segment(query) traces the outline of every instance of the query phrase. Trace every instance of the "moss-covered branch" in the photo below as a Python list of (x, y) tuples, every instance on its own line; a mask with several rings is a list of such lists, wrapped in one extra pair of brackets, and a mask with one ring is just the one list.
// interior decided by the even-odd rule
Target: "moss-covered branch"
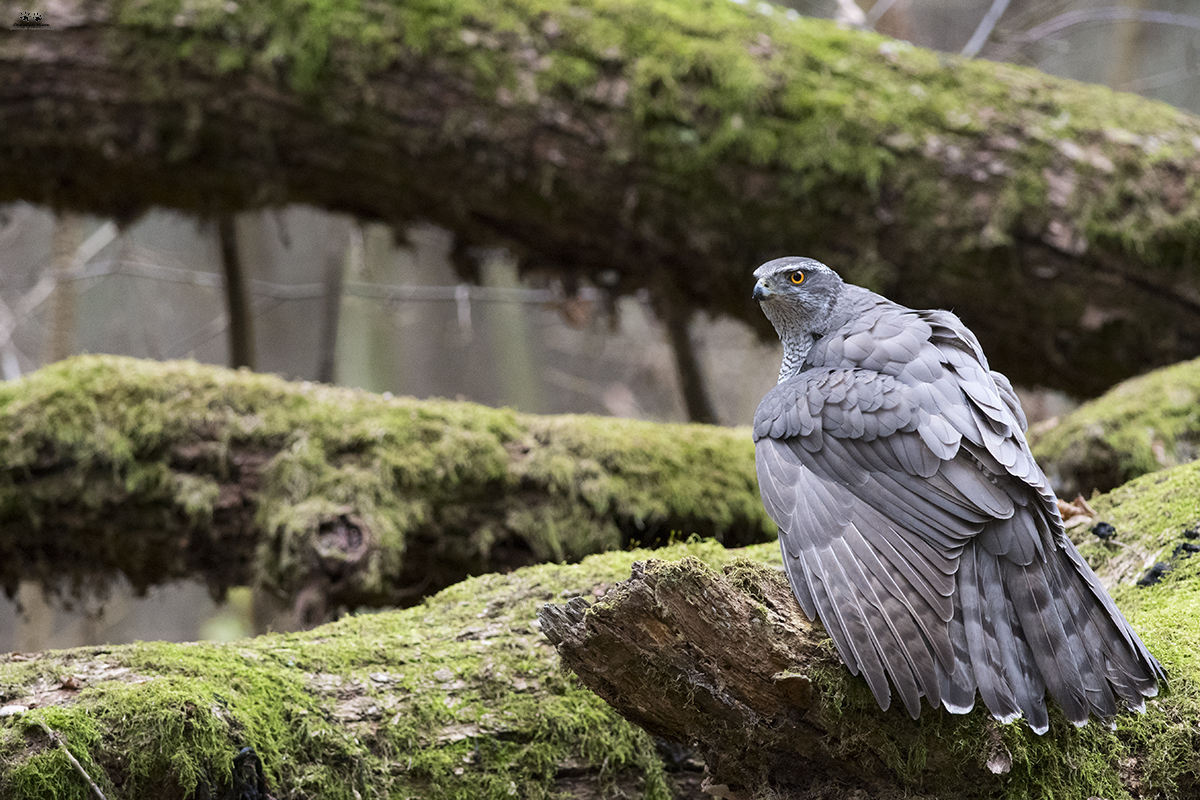
[[(46, 18), (55, 31), (0, 38), (0, 201), (23, 199), (129, 219), (154, 204), (209, 215), (286, 202), (308, 203), (401, 224), (423, 218), (456, 230), (463, 245), (500, 240), (516, 248), (525, 267), (584, 274), (621, 292), (646, 287), (708, 311), (732, 314), (769, 330), (748, 299), (748, 271), (763, 259), (785, 253), (809, 253), (909, 305), (954, 307), (976, 331), (996, 364), (1018, 381), (1092, 394), (1128, 375), (1200, 353), (1195, 240), (1200, 232), (1200, 121), (1164, 105), (1006, 65), (957, 59), (815, 20), (793, 19), (765, 4), (702, 0), (422, 0), (202, 3), (189, 0), (64, 0)], [(15, 19), (16, 1), (0, 4)]]
[(1099, 398), (1087, 403), (1061, 419), (1048, 420), (1029, 431), (1034, 454), (1065, 497), (1078, 493), (1106, 492), (1138, 476), (1195, 460), (1200, 454), (1200, 361), (1194, 360), (1161, 369), (1121, 383)]
[[(247, 746), (260, 757), (271, 796), (300, 798), (419, 797), (424, 800), (642, 796), (656, 800), (712, 797), (847, 797), (854, 788), (878, 798), (960, 798), (1193, 797), (1200, 787), (1199, 685), (1200, 559), (1182, 559), (1158, 586), (1118, 589), (1117, 600), (1167, 669), (1172, 689), (1140, 715), (1121, 715), (1113, 732), (1098, 723), (1077, 730), (1055, 713), (1050, 734), (1039, 738), (1020, 724), (993, 728), (977, 713), (963, 717), (928, 712), (915, 723), (899, 708), (882, 714), (865, 684), (838, 665), (830, 642), (799, 616), (778, 570), (779, 547), (769, 543), (733, 553), (711, 543), (691, 543), (657, 550), (594, 555), (575, 565), (541, 565), (467, 580), (408, 610), (350, 617), (313, 631), (219, 644), (141, 644), (0, 657), (0, 767), (0, 797), (84, 800), (90, 790), (41, 727), (56, 731), (110, 800), (231, 796), (233, 760)], [(628, 660), (629, 651), (611, 648), (594, 660), (615, 682), (596, 689), (609, 698), (631, 688), (647, 705), (621, 710), (654, 733), (683, 740), (651, 739), (564, 671), (534, 617), (547, 604), (588, 605), (582, 616), (586, 639), (638, 643), (647, 660)], [(1149, 504), (1170, 501), (1147, 483), (1142, 494)], [(644, 601), (641, 617), (624, 613), (634, 596)], [(757, 777), (772, 771), (749, 792), (737, 781)], [(1092, 555), (1106, 573), (1105, 554)], [(740, 705), (721, 705), (735, 692)]]
[(55, 364), (15, 383), (0, 384), (0, 579), (10, 595), (21, 579), (39, 579), (49, 588), (103, 582), (120, 571), (137, 589), (188, 575), (206, 579), (216, 592), (232, 585), (255, 585), (295, 599), (301, 625), (342, 605), (411, 604), (464, 576), (545, 561), (577, 560), (587, 554), (698, 533), (738, 545), (766, 541), (775, 531), (760, 504), (747, 432), (700, 425), (668, 425), (584, 416), (540, 417), (466, 403), (395, 398), (184, 362), (162, 363), (115, 357), (79, 357)]
[[(1149, 701), (1146, 713), (1119, 715), (1112, 731), (1096, 721), (1078, 730), (1053, 709), (1051, 731), (1039, 737), (1020, 722), (1001, 726), (980, 708), (961, 717), (925, 706), (919, 721), (911, 721), (900, 706), (881, 713), (864, 681), (850, 678), (821, 627), (807, 623), (780, 571), (751, 561), (734, 561), (721, 574), (695, 559), (634, 565), (633, 577), (591, 604), (581, 597), (541, 610), (542, 630), (555, 644), (565, 665), (625, 717), (654, 735), (694, 746), (707, 763), (707, 784), (718, 796), (738, 799), (839, 797), (908, 798), (1193, 797), (1200, 788), (1200, 736), (1194, 723), (1200, 708), (1196, 643), (1200, 633), (1200, 559), (1181, 559), (1165, 582), (1152, 587), (1119, 589), (1117, 599), (1166, 667), (1172, 685), (1169, 696)], [(1103, 572), (1117, 546), (1090, 554)], [(1163, 500), (1150, 487), (1142, 486), (1143, 501)]]
[[(546, 565), (472, 579), (446, 590), (425, 605), (401, 611), (351, 617), (306, 633), (266, 636), (224, 644), (141, 644), (0, 657), (0, 705), (26, 708), (22, 713), (0, 716), (0, 797), (27, 800), (89, 800), (89, 789), (39, 724), (56, 731), (109, 800), (261, 797), (232, 791), (234, 758), (248, 746), (262, 759), (269, 794), (278, 798), (337, 800), (396, 798), (496, 800), (643, 796), (652, 800), (699, 797), (700, 765), (664, 761), (651, 738), (619, 717), (559, 667), (551, 645), (537, 631), (537, 607), (572, 596), (594, 597), (629, 574), (631, 562), (652, 554), (642, 551), (594, 556), (575, 566)], [(693, 554), (719, 565), (730, 558), (721, 547), (709, 543), (665, 548), (667, 558)], [(778, 551), (767, 545), (756, 548), (762, 558)]]

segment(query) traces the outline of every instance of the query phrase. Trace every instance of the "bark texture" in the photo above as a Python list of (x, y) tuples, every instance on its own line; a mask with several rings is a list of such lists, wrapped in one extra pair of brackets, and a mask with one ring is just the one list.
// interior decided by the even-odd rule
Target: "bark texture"
[(1195, 242), (1200, 231), (1200, 121), (1160, 104), (1014, 67), (941, 55), (820, 21), (789, 18), (767, 5), (716, 0), (451, 0), (447, 2), (198, 4), (181, 0), (60, 0), (45, 14), (51, 30), (9, 32), (0, 43), (0, 201), (22, 199), (129, 220), (153, 205), (213, 216), (271, 204), (306, 203), (404, 225), (420, 218), (454, 229), (462, 245), (505, 243), (519, 255), (522, 267), (586, 277), (619, 293), (645, 287), (697, 309), (739, 317), (772, 334), (749, 299), (749, 272), (768, 257), (805, 253), (908, 305), (953, 307), (978, 334), (995, 365), (1021, 384), (1042, 384), (1090, 395), (1133, 373), (1200, 353), (1200, 299)]
[[(564, 664), (625, 717), (658, 737), (694, 745), (707, 763), (710, 785), (719, 795), (752, 798), (768, 788), (811, 797), (841, 797), (850, 785), (872, 797), (897, 797), (897, 763), (888, 764), (897, 744), (881, 735), (847, 743), (827, 693), (841, 665), (823, 630), (803, 617), (779, 571), (746, 561), (736, 562), (721, 576), (694, 559), (676, 563), (657, 561), (634, 563), (631, 577), (592, 606), (581, 597), (565, 605), (546, 605), (539, 614), (543, 632), (558, 649)], [(955, 758), (948, 746), (927, 754), (929, 774), (945, 769)], [(961, 774), (964, 797), (986, 782), (978, 763)], [(929, 775), (912, 775), (918, 785)]]
[[(656, 736), (694, 747), (707, 765), (706, 789), (727, 798), (969, 798), (1050, 796), (1062, 786), (1075, 796), (1139, 796), (1152, 784), (1169, 797), (1188, 797), (1199, 785), (1194, 751), (1168, 781), (1147, 771), (1155, 737), (1167, 734), (1159, 715), (1174, 718), (1176, 712), (1152, 704), (1144, 719), (1126, 713), (1115, 736), (1094, 721), (1078, 732), (1055, 712), (1051, 731), (1040, 738), (1021, 723), (999, 726), (980, 707), (966, 717), (924, 707), (919, 721), (910, 720), (899, 706), (881, 713), (860, 679), (850, 677), (820, 626), (808, 623), (779, 570), (737, 559), (719, 573), (692, 558), (676, 562), (652, 561), (633, 565), (632, 576), (593, 604), (582, 598), (541, 609), (542, 630), (556, 646), (564, 664), (627, 719)], [(1198, 738), (1189, 732), (1190, 749)]]

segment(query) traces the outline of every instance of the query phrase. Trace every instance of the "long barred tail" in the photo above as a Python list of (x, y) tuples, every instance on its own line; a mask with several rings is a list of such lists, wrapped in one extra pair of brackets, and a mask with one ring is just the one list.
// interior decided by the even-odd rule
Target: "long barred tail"
[(965, 545), (959, 566), (956, 590), (958, 597), (949, 635), (955, 651), (954, 671), (939, 674), (941, 700), (948, 710), (962, 714), (973, 707), (977, 689), (990, 713), (1007, 722), (1022, 716), (1036, 733), (1044, 733), (1049, 725), (1044, 695), (1048, 692), (1075, 725), (1085, 725), (1091, 713), (1108, 720), (1124, 706), (1142, 711), (1145, 698), (1155, 696), (1165, 675), (1159, 662), (1151, 655), (1067, 537), (1059, 531), (1054, 545), (1028, 559), (988, 551), (991, 537), (980, 536)]

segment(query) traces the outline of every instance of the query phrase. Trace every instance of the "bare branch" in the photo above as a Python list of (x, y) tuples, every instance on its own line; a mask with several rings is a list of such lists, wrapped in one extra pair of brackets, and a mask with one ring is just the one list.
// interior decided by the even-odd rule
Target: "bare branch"
[(962, 56), (975, 57), (987, 41), (1009, 4), (1010, 0), (994, 0), (991, 6), (968, 42), (961, 51)]

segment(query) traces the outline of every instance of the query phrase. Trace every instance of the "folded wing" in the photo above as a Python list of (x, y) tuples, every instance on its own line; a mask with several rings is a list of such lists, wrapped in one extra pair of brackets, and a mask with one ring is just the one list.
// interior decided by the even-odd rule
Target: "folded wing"
[(809, 370), (776, 386), (760, 403), (754, 430), (760, 487), (765, 506), (778, 524), (788, 576), (805, 614), (822, 620), (851, 671), (863, 675), (882, 708), (889, 708), (892, 686), (913, 718), (920, 714), (920, 698), (962, 714), (973, 706), (977, 690), (992, 714), (1006, 721), (1023, 715), (1039, 733), (1048, 727), (1044, 696), (1048, 689), (1072, 721), (1083, 725), (1091, 712), (1107, 718), (1116, 712), (1119, 699), (1134, 707), (1153, 694), (1162, 672), (1064, 534), (1054, 498), (1023, 437), (1024, 417), (1008, 382), (990, 371), (970, 331), (947, 312), (915, 312), (888, 304), (812, 348)]

